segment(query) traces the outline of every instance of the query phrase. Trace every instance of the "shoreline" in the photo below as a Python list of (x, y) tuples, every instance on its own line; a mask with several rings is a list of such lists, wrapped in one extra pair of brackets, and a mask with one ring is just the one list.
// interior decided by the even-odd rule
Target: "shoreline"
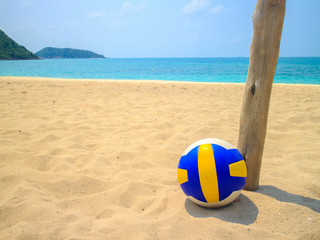
[[(182, 81), (160, 80), (155, 80), (149, 79), (151, 80), (129, 79), (93, 79), (71, 78), (62, 78), (40, 77), (30, 77), (4, 76), (0, 76), (0, 81), (3, 80), (7, 79), (23, 81), (25, 80), (28, 81), (32, 80), (35, 81), (67, 81), (74, 82), (72, 81), (81, 82), (122, 82), (127, 83), (125, 82), (135, 83), (133, 82), (140, 83), (162, 83), (167, 84), (171, 83), (178, 84), (209, 84), (213, 84), (240, 85), (244, 85), (247, 83), (225, 82), (202, 82)], [(309, 86), (320, 87), (320, 84), (305, 84), (297, 83), (299, 84), (291, 83), (273, 83), (273, 85), (297, 86)]]

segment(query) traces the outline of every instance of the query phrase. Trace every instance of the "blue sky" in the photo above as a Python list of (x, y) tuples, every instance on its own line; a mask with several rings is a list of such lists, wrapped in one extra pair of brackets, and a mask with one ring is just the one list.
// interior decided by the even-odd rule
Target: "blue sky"
[[(34, 52), (48, 46), (57, 47), (67, 47), (91, 50), (111, 58), (124, 57), (230, 57), (249, 56), (252, 36), (252, 15), (257, 0), (98, 0), (83, 1), (79, 0), (0, 0), (0, 27), (3, 31), (17, 42)], [(286, 12), (280, 52), (280, 56), (320, 56), (320, 13), (320, 0), (287, 0)]]

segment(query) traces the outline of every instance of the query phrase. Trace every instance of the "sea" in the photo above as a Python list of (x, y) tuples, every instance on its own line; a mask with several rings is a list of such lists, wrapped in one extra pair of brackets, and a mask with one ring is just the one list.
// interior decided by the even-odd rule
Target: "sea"
[[(238, 57), (234, 58), (121, 58), (99, 59), (56, 59), (34, 60), (20, 60), (0, 61), (0, 76), (46, 77), (53, 78), (84, 79), (116, 79), (145, 80), (187, 81), (188, 82), (212, 82), (235, 83), (244, 83), (246, 80), (249, 62), (249, 58), (243, 57)], [(320, 57), (281, 57), (278, 61), (274, 83), (297, 84), (320, 84)]]

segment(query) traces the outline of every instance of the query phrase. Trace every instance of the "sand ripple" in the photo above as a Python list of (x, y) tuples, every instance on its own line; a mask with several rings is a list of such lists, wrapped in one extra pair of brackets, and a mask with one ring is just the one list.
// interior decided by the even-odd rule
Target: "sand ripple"
[(261, 188), (256, 192), (244, 192), (237, 201), (226, 207), (218, 210), (207, 210), (196, 206), (185, 198), (176, 180), (176, 169), (180, 155), (192, 142), (209, 137), (222, 138), (236, 146), (243, 90), (243, 84), (190, 84), (186, 83), (123, 81), (79, 81), (1, 77), (0, 82), (0, 196), (0, 239), (318, 239), (320, 232), (320, 149), (320, 86), (275, 85), (273, 89), (268, 128), (261, 178)]

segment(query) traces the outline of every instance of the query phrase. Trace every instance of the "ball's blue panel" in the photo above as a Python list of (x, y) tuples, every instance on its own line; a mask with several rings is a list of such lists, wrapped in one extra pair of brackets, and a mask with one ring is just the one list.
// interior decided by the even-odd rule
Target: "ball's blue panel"
[(219, 188), (219, 199), (220, 201), (226, 198), (234, 191), (231, 180), (228, 162), (228, 154), (226, 149), (218, 145), (212, 144), (214, 150), (214, 154), (216, 161), (216, 165), (217, 173)]
[(189, 159), (192, 159), (192, 167), (191, 164), (189, 169), (188, 167), (188, 178), (190, 175), (189, 181), (190, 185), (189, 185), (191, 196), (192, 196), (198, 200), (200, 201), (207, 202), (203, 194), (201, 187), (199, 178), (198, 161), (198, 156), (199, 146), (193, 149), (187, 154)]
[(188, 182), (186, 182), (180, 185), (182, 189), (185, 193), (188, 196), (192, 196), (198, 200), (201, 201), (206, 202), (204, 195), (203, 195), (201, 187), (199, 178), (198, 165), (198, 152), (199, 146), (198, 146), (193, 149), (186, 155), (181, 157), (178, 167), (178, 168), (182, 169), (186, 169), (188, 174)]
[(183, 156), (181, 156), (178, 166), (178, 168), (183, 169), (188, 169), (188, 167), (190, 164), (190, 158), (189, 160), (187, 155)]
[(191, 196), (191, 193), (189, 187), (189, 182), (186, 182), (180, 185), (180, 186), (183, 191), (187, 196)]
[(234, 177), (230, 176), (232, 187), (233, 185), (233, 191), (237, 191), (242, 189), (244, 186), (246, 181), (246, 177)]
[(228, 164), (231, 164), (237, 162), (241, 160), (243, 160), (243, 158), (239, 151), (236, 149), (229, 149), (231, 150), (227, 150), (228, 156)]
[(180, 184), (181, 187), (184, 193), (188, 196), (190, 196), (191, 195), (189, 187), (189, 183), (190, 179), (188, 171), (188, 166), (189, 160), (186, 156), (182, 156), (180, 159), (178, 166), (178, 169), (182, 169), (187, 170), (188, 180), (188, 181), (182, 184)]

